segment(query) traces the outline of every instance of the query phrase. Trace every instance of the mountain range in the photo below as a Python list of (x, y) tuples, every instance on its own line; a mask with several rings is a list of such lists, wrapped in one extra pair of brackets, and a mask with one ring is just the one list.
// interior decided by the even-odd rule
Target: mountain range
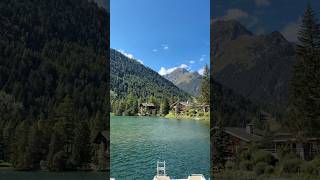
[(291, 68), (296, 59), (295, 54), (295, 45), (285, 39), (281, 33), (276, 31), (269, 34), (261, 35), (255, 35), (238, 22), (234, 20), (227, 21), (220, 20), (211, 22), (211, 27), (214, 31), (211, 31), (211, 42), (214, 46), (211, 46), (211, 58), (214, 63), (213, 69), (216, 81), (220, 83), (224, 86), (245, 97), (263, 104), (275, 105), (278, 107), (285, 107), (288, 100), (288, 88), (291, 75)]
[(177, 68), (172, 72), (163, 76), (163, 77), (167, 79), (173, 83), (178, 87), (184, 91), (194, 96), (199, 96), (200, 87), (202, 76), (197, 72), (190, 72), (184, 68)]

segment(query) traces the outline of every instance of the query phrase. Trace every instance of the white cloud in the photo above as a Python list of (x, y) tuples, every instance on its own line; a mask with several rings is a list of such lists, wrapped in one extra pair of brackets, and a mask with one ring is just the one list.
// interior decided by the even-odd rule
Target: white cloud
[(299, 19), (295, 22), (291, 22), (285, 25), (285, 26), (282, 31), (281, 31), (284, 36), (288, 41), (293, 42), (297, 42), (298, 32), (299, 26), (302, 20), (302, 19), (300, 16)]
[(221, 18), (221, 19), (226, 20), (238, 20), (242, 18), (248, 18), (249, 16), (250, 15), (246, 12), (240, 9), (234, 8), (227, 10), (226, 15)]
[(138, 62), (142, 64), (144, 64), (142, 60), (139, 59), (135, 59), (133, 55), (134, 54), (131, 54), (123, 50), (119, 49), (116, 50), (118, 51), (127, 57), (131, 59), (134, 59)]
[(144, 64), (142, 60), (137, 59), (137, 60), (140, 64)]
[(259, 21), (258, 17), (251, 15), (248, 13), (240, 9), (236, 8), (232, 8), (227, 10), (224, 16), (214, 19), (214, 21), (221, 20), (235, 20), (239, 21), (241, 20), (245, 20), (245, 25), (250, 28), (258, 24), (259, 22)]
[(267, 6), (271, 4), (272, 3), (268, 0), (254, 0), (256, 5), (256, 6), (260, 7), (263, 6)]
[(154, 52), (155, 52), (159, 51), (156, 49), (151, 50)]
[(127, 57), (131, 59), (134, 59), (134, 56), (131, 54), (124, 51), (125, 50), (118, 49), (118, 51)]
[(191, 64), (194, 64), (196, 62), (192, 60), (188, 62)]
[(189, 70), (190, 70), (190, 67), (189, 66), (185, 64), (181, 64), (180, 66), (176, 67), (174, 67), (166, 69), (165, 67), (161, 67), (158, 73), (161, 75), (164, 75), (169, 74), (175, 70), (179, 68), (183, 68)]
[(203, 59), (207, 56), (206, 55), (202, 55), (200, 59), (198, 60), (201, 62), (205, 60)]
[(164, 48), (162, 49), (165, 50), (169, 49), (168, 44), (164, 44), (160, 45)]
[(202, 68), (198, 70), (198, 73), (201, 75), (205, 74), (204, 73), (204, 68)]

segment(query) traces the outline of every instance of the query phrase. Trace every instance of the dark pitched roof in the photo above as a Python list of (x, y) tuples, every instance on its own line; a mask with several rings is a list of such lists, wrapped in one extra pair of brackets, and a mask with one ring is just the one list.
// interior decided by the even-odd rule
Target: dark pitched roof
[(261, 140), (261, 136), (254, 134), (247, 133), (245, 128), (231, 127), (226, 127), (225, 126), (224, 131), (227, 133), (238, 138), (243, 140), (247, 142), (256, 141), (257, 141)]
[(104, 138), (109, 139), (109, 135), (107, 131), (102, 131), (101, 134), (102, 134)]
[(149, 107), (154, 107), (156, 106), (152, 103), (141, 103), (140, 106)]
[(94, 143), (98, 143), (98, 144), (102, 142), (107, 143), (107, 141), (108, 141), (110, 137), (109, 136), (108, 131), (101, 131), (99, 132), (98, 132), (94, 140)]

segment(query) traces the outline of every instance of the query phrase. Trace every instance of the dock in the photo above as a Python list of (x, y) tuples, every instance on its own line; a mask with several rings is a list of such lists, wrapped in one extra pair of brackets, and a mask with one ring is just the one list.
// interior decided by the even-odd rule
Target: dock
[[(201, 174), (193, 174), (189, 175), (187, 179), (177, 179), (169, 178), (171, 177), (166, 174), (166, 165), (165, 161), (157, 161), (157, 173), (154, 177), (153, 180), (206, 180), (204, 176)], [(110, 178), (110, 180), (117, 180), (114, 178)]]

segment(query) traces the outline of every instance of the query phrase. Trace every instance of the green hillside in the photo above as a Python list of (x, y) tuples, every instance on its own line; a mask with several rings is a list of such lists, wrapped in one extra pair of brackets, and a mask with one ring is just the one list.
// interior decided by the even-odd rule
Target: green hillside
[(163, 77), (156, 72), (133, 59), (127, 57), (121, 53), (115, 50), (111, 49), (110, 51), (111, 61), (111, 71), (110, 75), (111, 81), (111, 90), (117, 94), (118, 98), (123, 98), (130, 94), (134, 96), (145, 100), (152, 96), (159, 99), (163, 98), (174, 99), (187, 100), (190, 96), (186, 93), (178, 88), (174, 84)]
[(15, 169), (24, 170), (35, 170), (40, 168), (40, 162), (47, 162), (49, 170), (74, 170), (82, 164), (92, 162), (93, 150), (92, 139), (99, 130), (107, 129), (108, 107), (107, 109), (108, 96), (106, 92), (109, 83), (107, 77), (108, 71), (107, 56), (109, 48), (109, 14), (94, 3), (87, 0), (24, 1), (16, 0), (5, 0), (0, 2), (0, 143), (2, 147), (0, 151), (4, 152), (4, 156), (0, 160), (9, 161)]

